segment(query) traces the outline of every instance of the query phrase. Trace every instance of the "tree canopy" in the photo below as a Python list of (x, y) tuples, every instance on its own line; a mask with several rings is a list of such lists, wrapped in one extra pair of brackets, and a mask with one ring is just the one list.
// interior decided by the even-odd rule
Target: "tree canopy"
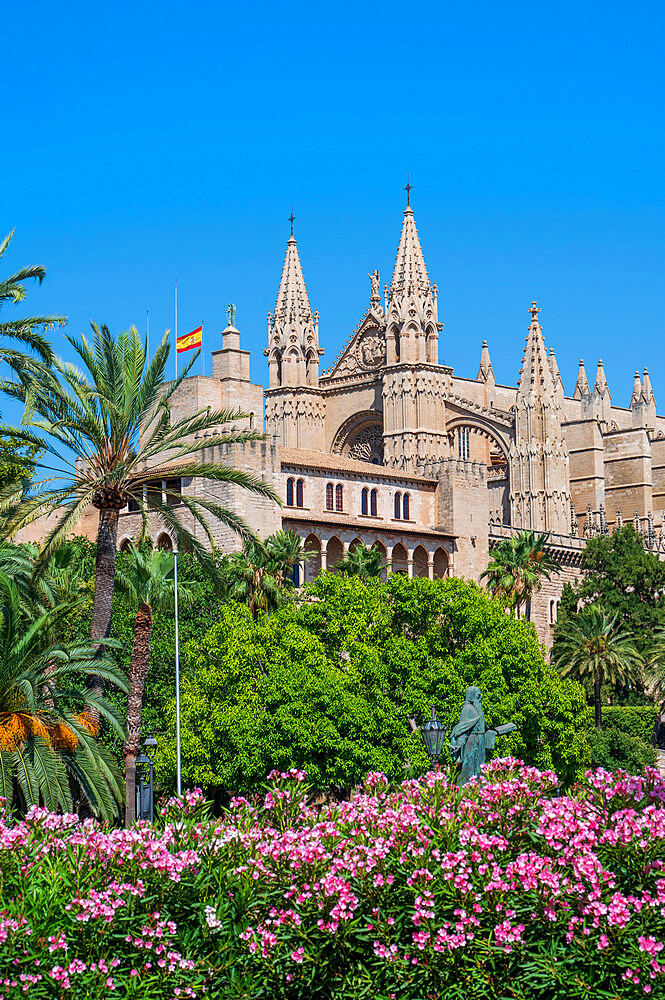
[[(519, 729), (501, 740), (496, 753), (517, 755), (540, 767), (551, 767), (570, 780), (588, 763), (588, 746), (582, 723), (588, 713), (582, 688), (544, 662), (533, 626), (506, 615), (503, 605), (474, 584), (455, 579), (433, 581), (392, 575), (387, 582), (324, 574), (306, 589), (302, 597), (253, 622), (249, 609), (233, 603), (222, 607), (219, 620), (203, 638), (190, 642), (185, 651), (188, 664), (182, 687), (183, 778), (187, 783), (235, 790), (256, 787), (272, 767), (304, 766), (317, 786), (352, 787), (373, 768), (397, 779), (410, 764), (424, 770), (427, 761), (419, 732), (413, 731), (410, 720), (422, 725), (433, 703), (449, 733), (458, 718), (467, 685), (480, 685), (488, 726), (513, 720)], [(157, 766), (163, 779), (175, 772), (174, 703), (166, 705), (168, 729), (157, 753)]]
[(643, 542), (631, 523), (609, 535), (589, 538), (583, 552), (581, 568), (583, 575), (574, 587), (565, 586), (562, 604), (563, 616), (573, 614), (584, 604), (596, 600), (610, 615), (615, 615), (624, 628), (631, 633), (639, 653), (646, 656), (654, 640), (655, 633), (665, 622), (665, 563), (659, 560), (657, 555), (645, 549)]

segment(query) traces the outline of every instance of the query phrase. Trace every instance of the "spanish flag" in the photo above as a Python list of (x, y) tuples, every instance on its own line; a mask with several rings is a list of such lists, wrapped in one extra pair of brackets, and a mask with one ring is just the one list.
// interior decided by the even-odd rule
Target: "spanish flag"
[(177, 337), (176, 346), (177, 353), (181, 353), (192, 349), (201, 347), (203, 335), (203, 324), (200, 327), (185, 335)]

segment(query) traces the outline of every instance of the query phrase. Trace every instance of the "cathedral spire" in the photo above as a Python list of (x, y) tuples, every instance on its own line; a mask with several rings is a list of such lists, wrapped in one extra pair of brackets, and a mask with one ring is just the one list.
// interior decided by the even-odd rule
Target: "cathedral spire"
[(490, 380), (495, 381), (495, 378), (490, 357), (487, 341), (483, 339), (480, 363), (477, 379), (486, 382)]
[(394, 271), (390, 288), (391, 297), (397, 294), (427, 294), (430, 290), (430, 283), (412, 207), (408, 205), (404, 212), (404, 216)]
[(269, 315), (269, 348), (265, 352), (269, 357), (270, 387), (281, 385), (317, 385), (319, 357), (323, 352), (318, 345), (318, 315), (313, 315), (307, 291), (296, 239), (293, 233), (294, 216), (292, 211), (289, 219), (291, 227), (274, 313)]
[(552, 358), (548, 358), (541, 326), (538, 319), (540, 310), (534, 300), (529, 310), (531, 317), (521, 369), (515, 406), (515, 437), (509, 449), (511, 520), (513, 526), (568, 535), (571, 529), (571, 504), (569, 488), (569, 457), (562, 431), (562, 416), (559, 387), (552, 370)]
[(631, 408), (640, 402), (642, 394), (642, 388), (639, 371), (635, 371), (633, 390), (631, 400)]
[(610, 393), (608, 383), (605, 375), (603, 362), (600, 358), (598, 362), (595, 384), (594, 387), (594, 393), (603, 396), (610, 398)]
[(549, 354), (550, 367), (559, 399), (561, 401), (564, 396), (564, 386), (553, 347), (551, 348)]
[(539, 395), (543, 393), (555, 393), (555, 384), (550, 361), (548, 357), (542, 332), (542, 328), (538, 321), (538, 313), (541, 311), (534, 300), (529, 310), (532, 317), (528, 332), (525, 351), (519, 378), (519, 386), (518, 395), (533, 392)]
[(403, 222), (392, 280), (389, 291), (387, 332), (388, 364), (422, 362), (438, 363), (438, 332), (440, 328), (438, 321), (436, 291), (430, 282), (412, 208), (408, 203), (403, 214)]
[(575, 389), (573, 394), (573, 398), (580, 399), (586, 396), (590, 395), (590, 391), (584, 365), (583, 359), (580, 359), (576, 384)]
[(655, 400), (651, 384), (648, 370), (645, 368), (643, 373), (642, 390), (641, 395), (642, 401), (648, 404)]

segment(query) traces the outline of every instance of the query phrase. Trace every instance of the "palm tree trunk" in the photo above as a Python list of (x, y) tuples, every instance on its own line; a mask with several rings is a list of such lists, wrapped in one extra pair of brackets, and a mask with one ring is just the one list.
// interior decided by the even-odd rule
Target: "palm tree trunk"
[(601, 689), (601, 677), (600, 668), (596, 667), (594, 674), (594, 697), (595, 719), (595, 726), (600, 729), (602, 725)]
[[(92, 646), (99, 652), (104, 651), (104, 644), (98, 640), (108, 638), (111, 629), (112, 603), (114, 584), (116, 545), (119, 514), (115, 509), (100, 509), (96, 545), (95, 585), (91, 629)], [(97, 675), (90, 675), (86, 681), (86, 688), (100, 696), (103, 692), (103, 679)], [(99, 723), (99, 713), (94, 705), (88, 705), (86, 710), (97, 726)]]
[[(99, 513), (95, 574), (95, 585), (91, 631), (92, 642), (99, 648), (103, 648), (102, 640), (110, 635), (112, 612), (117, 536), (119, 512), (113, 509), (101, 509)], [(98, 685), (101, 691), (101, 680)]]
[(527, 622), (531, 622), (531, 597), (529, 596), (526, 600), (525, 614), (525, 618)]
[(125, 822), (128, 827), (136, 818), (136, 758), (139, 752), (142, 703), (144, 687), (149, 665), (151, 635), (153, 619), (150, 604), (140, 603), (135, 620), (133, 643), (129, 672), (129, 690), (127, 708), (127, 738), (123, 746), (123, 755), (125, 762), (126, 796), (125, 813)]

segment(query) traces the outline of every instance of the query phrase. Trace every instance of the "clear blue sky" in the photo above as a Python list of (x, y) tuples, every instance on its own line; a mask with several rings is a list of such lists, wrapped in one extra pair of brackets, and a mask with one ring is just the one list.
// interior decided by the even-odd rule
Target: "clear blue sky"
[(531, 299), (538, 298), (547, 345), (555, 348), (567, 391), (572, 392), (580, 355), (591, 381), (600, 355), (615, 403), (628, 404), (634, 369), (649, 366), (659, 410), (665, 412), (664, 306), (664, 7), (658, 3), (384, 3), (380, 4), (224, 3), (42, 3), (3, 10), (4, 143), (0, 164), (3, 231), (17, 227), (9, 265), (44, 262), (48, 280), (29, 300), (31, 310), (65, 312), (77, 334), (94, 318), (116, 330), (144, 322), (149, 307), (152, 335), (173, 325), (173, 281), (178, 277), (181, 333), (205, 321), (208, 351), (218, 346), (225, 303), (235, 301), (255, 380), (265, 380), (266, 311), (273, 307), (285, 248), (291, 204), (312, 305), (320, 310), (324, 367), (330, 364), (369, 302), (368, 272), (376, 267), (389, 280), (400, 230), (407, 170), (414, 186), (412, 198), (431, 279), (439, 283), (440, 357), (460, 374), (476, 376), (482, 339), (487, 338), (498, 380), (517, 379)]

